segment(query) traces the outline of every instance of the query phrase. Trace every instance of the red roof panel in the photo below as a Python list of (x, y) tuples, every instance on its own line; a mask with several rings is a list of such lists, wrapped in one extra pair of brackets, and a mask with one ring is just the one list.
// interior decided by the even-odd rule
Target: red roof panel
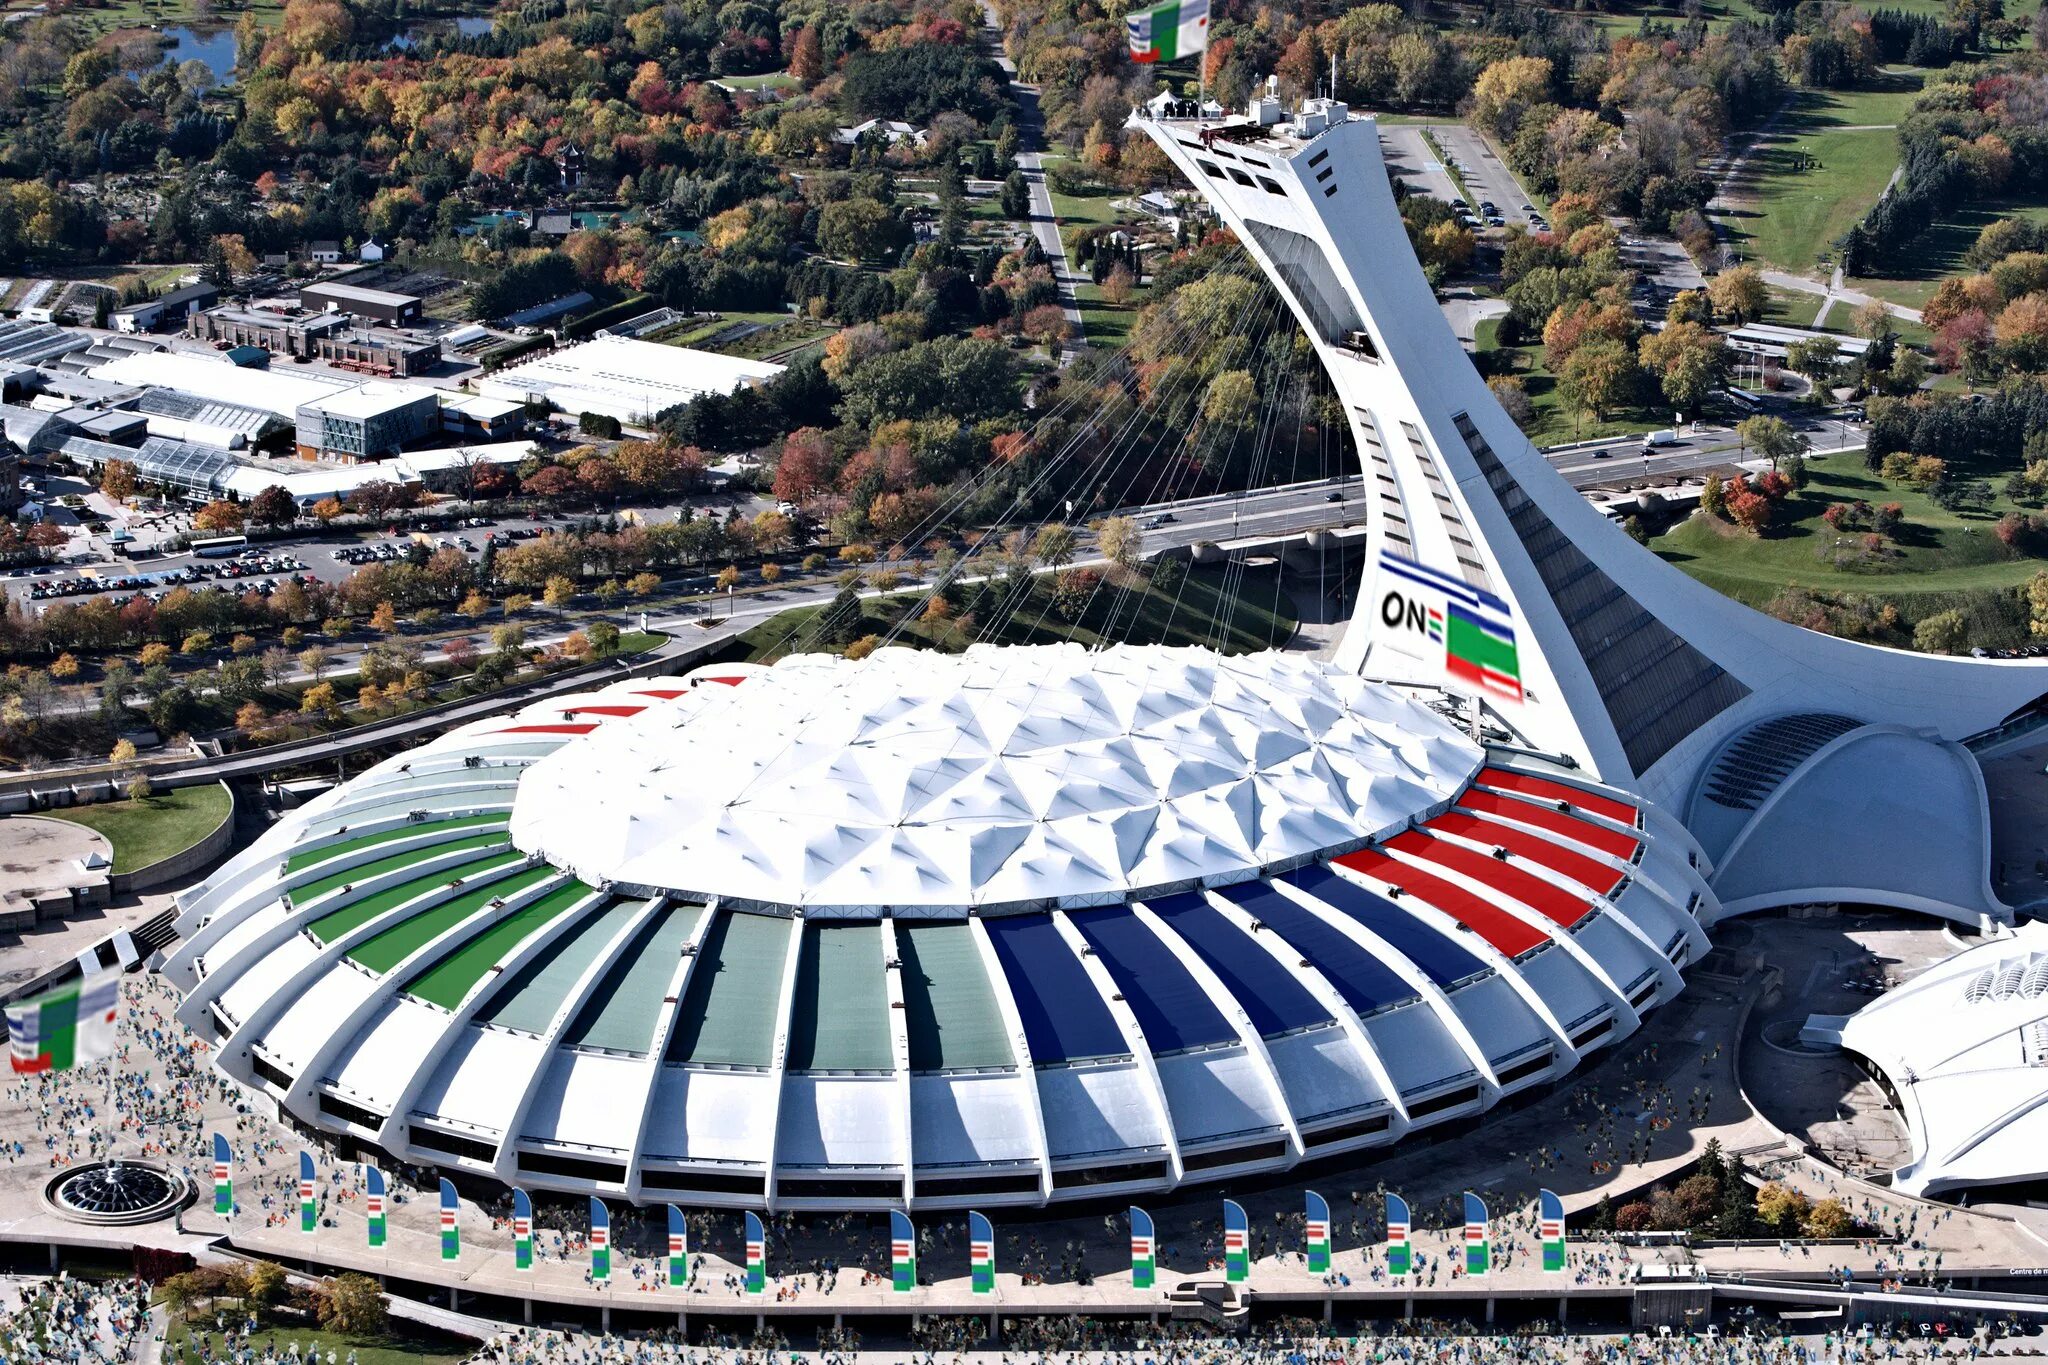
[(1490, 845), (1504, 847), (1511, 853), (1569, 877), (1599, 894), (1611, 895), (1625, 877), (1611, 866), (1536, 835), (1460, 812), (1453, 812), (1426, 822), (1424, 828)]
[(1638, 823), (1639, 811), (1634, 805), (1555, 780), (1500, 768), (1489, 767), (1481, 771), (1475, 782), (1503, 790), (1517, 792), (1553, 801), (1565, 801), (1576, 807), (1633, 827)]
[[(1370, 849), (1336, 857), (1335, 863), (1405, 890), (1469, 927), (1505, 956), (1514, 957), (1544, 942), (1547, 937), (1536, 928), (1467, 891), (1425, 871)], [(1401, 840), (1412, 837), (1424, 843), (1434, 843), (1425, 836), (1403, 834), (1389, 846), (1401, 847)]]
[(1569, 929), (1590, 913), (1590, 902), (1527, 871), (1496, 858), (1411, 830), (1388, 842), (1385, 846), (1426, 860), (1479, 881)]
[(1459, 798), (1457, 804), (1470, 811), (1534, 826), (1618, 858), (1632, 861), (1641, 843), (1634, 837), (1546, 805), (1495, 792), (1472, 788)]

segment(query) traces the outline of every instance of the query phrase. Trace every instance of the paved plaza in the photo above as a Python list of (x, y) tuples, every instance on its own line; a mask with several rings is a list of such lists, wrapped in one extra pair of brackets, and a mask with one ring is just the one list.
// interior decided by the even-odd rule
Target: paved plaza
[[(440, 1261), (436, 1205), (427, 1173), (386, 1170), (396, 1186), (387, 1247), (367, 1248), (360, 1165), (320, 1157), (320, 1228), (298, 1231), (295, 1161), (302, 1142), (209, 1069), (206, 1048), (173, 1021), (174, 993), (150, 975), (125, 979), (122, 1048), (112, 1097), (120, 1149), (183, 1169), (201, 1193), (179, 1222), (136, 1229), (134, 1241), (197, 1250), (224, 1233), (241, 1252), (373, 1272), (473, 1294), (654, 1311), (916, 1312), (969, 1306), (1000, 1311), (1158, 1312), (1168, 1289), (1189, 1277), (1220, 1275), (1222, 1195), (1245, 1204), (1253, 1231), (1253, 1292), (1307, 1300), (1379, 1293), (1428, 1300), (1624, 1287), (1643, 1263), (1683, 1263), (1714, 1272), (1849, 1269), (1862, 1276), (1916, 1280), (2048, 1264), (2048, 1246), (2012, 1218), (1904, 1198), (1799, 1153), (1783, 1134), (1793, 1130), (1827, 1150), (1844, 1123), (1880, 1134), (1886, 1119), (1839, 1059), (1758, 1045), (1774, 1022), (1841, 1005), (1835, 994), (1873, 971), (1905, 976), (1942, 952), (1940, 931), (1898, 916), (1834, 917), (1731, 925), (1681, 997), (1651, 1017), (1642, 1031), (1547, 1094), (1452, 1133), (1368, 1156), (1356, 1166), (1145, 1201), (1159, 1226), (1159, 1289), (1133, 1290), (1122, 1214), (1049, 1217), (996, 1210), (998, 1289), (992, 1301), (968, 1293), (964, 1215), (921, 1218), (921, 1287), (902, 1295), (889, 1288), (886, 1217), (877, 1213), (771, 1221), (768, 1293), (751, 1299), (741, 1291), (739, 1214), (691, 1210), (694, 1283), (685, 1290), (666, 1286), (661, 1223), (623, 1206), (614, 1209), (614, 1277), (607, 1287), (590, 1283), (579, 1201), (540, 1203), (534, 1271), (513, 1269), (508, 1204), (463, 1203), (460, 1260)], [(1532, 1201), (1539, 1186), (1558, 1190), (1572, 1217), (1685, 1172), (1712, 1138), (1758, 1173), (1816, 1197), (1837, 1196), (1886, 1236), (1852, 1245), (1676, 1248), (1575, 1241), (1567, 1275), (1544, 1275), (1535, 1256)], [(17, 1240), (94, 1238), (43, 1209), (39, 1191), (56, 1170), (94, 1155), (109, 1092), (103, 1068), (11, 1081), (0, 1107), (0, 1232)], [(1457, 1196), (1467, 1188), (1486, 1195), (1495, 1218), (1496, 1268), (1482, 1285), (1461, 1275)], [(1380, 1189), (1400, 1191), (1415, 1207), (1418, 1272), (1405, 1286), (1386, 1280)], [(1301, 1191), (1316, 1187), (1333, 1205), (1336, 1254), (1330, 1277), (1312, 1276), (1301, 1259)], [(212, 1214), (206, 1140), (218, 1130), (234, 1143), (238, 1211), (231, 1221)], [(1750, 1110), (1737, 1079), (1738, 1053), (1748, 1082), (1771, 1096), (1767, 1115)], [(1742, 1050), (1731, 1044), (1746, 1013), (1752, 1015)]]

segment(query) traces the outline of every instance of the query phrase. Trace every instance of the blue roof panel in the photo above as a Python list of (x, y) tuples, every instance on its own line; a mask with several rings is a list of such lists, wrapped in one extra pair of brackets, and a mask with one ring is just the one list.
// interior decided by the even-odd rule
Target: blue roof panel
[(1247, 941), (1246, 935), (1196, 891), (1145, 902), (1197, 953), (1240, 1003), (1263, 1038), (1274, 1036), (1330, 1022), (1326, 1011), (1287, 968), (1263, 949)]
[(1488, 970), (1486, 964), (1458, 943), (1390, 901), (1355, 884), (1324, 866), (1312, 865), (1288, 874), (1283, 878), (1364, 925), (1412, 961), (1440, 987)]
[(1047, 914), (990, 917), (983, 920), (1019, 1011), (1034, 1063), (1057, 1062), (1084, 1058), (1128, 1055), (1122, 1033), (1081, 963)]
[(1237, 1041), (1237, 1032), (1181, 960), (1128, 907), (1122, 905), (1070, 912), (1070, 918), (1097, 953), (1137, 1017), (1146, 1042), (1156, 1054)]
[(1362, 1014), (1415, 999), (1417, 993), (1384, 964), (1341, 932), (1263, 880), (1219, 888), (1219, 893), (1251, 913), (1301, 953), (1315, 969), (1327, 977), (1351, 1007)]

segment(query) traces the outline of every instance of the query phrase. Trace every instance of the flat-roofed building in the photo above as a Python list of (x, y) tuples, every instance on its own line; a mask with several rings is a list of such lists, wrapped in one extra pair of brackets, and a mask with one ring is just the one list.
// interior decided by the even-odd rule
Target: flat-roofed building
[(290, 312), (273, 309), (222, 307), (193, 316), (190, 334), (223, 347), (255, 346), (303, 360), (320, 360), (342, 368), (386, 378), (409, 378), (433, 368), (441, 359), (441, 344), (432, 338), (395, 330), (356, 327), (344, 311)]
[(698, 350), (663, 345), (612, 335), (605, 335), (514, 366), (478, 381), (478, 391), (485, 396), (520, 402), (546, 401), (568, 414), (596, 413), (631, 425), (649, 426), (663, 414), (710, 392), (727, 396), (740, 388), (765, 382), (782, 373), (784, 366)]
[(309, 309), (335, 311), (383, 322), (402, 324), (418, 321), (422, 315), (422, 300), (416, 296), (344, 284), (325, 282), (303, 286), (298, 293), (301, 305)]
[(372, 381), (301, 406), (296, 414), (296, 440), (299, 457), (309, 460), (324, 457), (353, 461), (374, 460), (400, 453), (404, 444), (436, 429), (439, 405), (437, 392), (428, 387)]

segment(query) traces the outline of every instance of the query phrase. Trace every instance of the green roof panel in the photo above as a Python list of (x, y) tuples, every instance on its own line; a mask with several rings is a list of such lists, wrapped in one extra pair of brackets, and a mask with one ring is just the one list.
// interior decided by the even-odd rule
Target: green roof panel
[(503, 811), (451, 819), (415, 823), (392, 829), (346, 838), (340, 841), (306, 848), (291, 855), (286, 862), (287, 875), (295, 874), (320, 862), (380, 844), (425, 834), (445, 834), (488, 826), (502, 828), (509, 817)]
[(847, 1071), (892, 1071), (893, 1066), (881, 931), (878, 923), (856, 924), (806, 924), (792, 1005), (787, 1065), (790, 1070)]
[(410, 955), (468, 917), (482, 911), (495, 899), (507, 898), (559, 874), (553, 867), (544, 864), (515, 871), (494, 880), (470, 881), (460, 893), (406, 918), (366, 939), (347, 955), (351, 960), (378, 974), (391, 970)]
[(651, 1049), (654, 1029), (681, 951), (705, 907), (691, 904), (675, 904), (658, 911), (601, 979), (587, 1004), (565, 1034), (566, 1044), (644, 1056)]
[(696, 958), (665, 1055), (665, 1061), (764, 1067), (771, 1065), (776, 1018), (784, 969), (792, 938), (792, 920), (760, 914), (721, 912), (708, 930)]
[(452, 1011), (458, 1007), (478, 981), (508, 954), (532, 935), (596, 892), (581, 882), (571, 881), (525, 906), (461, 944), (409, 980), (405, 989), (422, 999)]
[[(343, 936), (385, 912), (458, 879), (466, 881), (523, 862), (525, 855), (515, 850), (507, 850), (468, 862), (446, 867), (348, 902), (315, 920), (306, 928), (323, 945)], [(423, 859), (429, 851), (421, 850), (414, 855), (415, 859)]]
[(476, 1021), (539, 1035), (545, 1033), (570, 991), (602, 951), (644, 905), (642, 901), (617, 898), (598, 911), (585, 917), (580, 924), (561, 934), (498, 989), (475, 1016)]
[(1015, 1061), (983, 959), (967, 923), (896, 921), (896, 937), (902, 970), (910, 1064), (912, 1071), (1011, 1066)]

